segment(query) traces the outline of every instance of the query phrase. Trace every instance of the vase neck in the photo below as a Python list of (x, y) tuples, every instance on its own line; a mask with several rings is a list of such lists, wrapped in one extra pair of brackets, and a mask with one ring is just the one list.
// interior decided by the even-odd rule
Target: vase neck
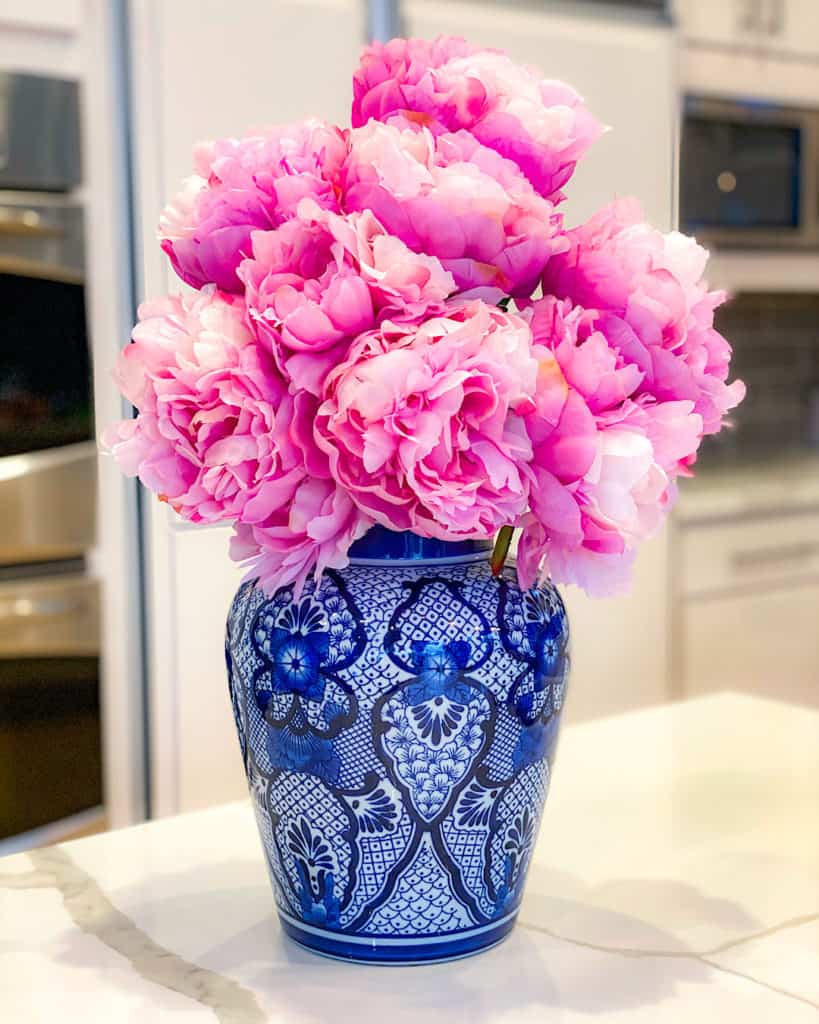
[(376, 524), (361, 538), (350, 547), (349, 556), (353, 563), (360, 560), (373, 561), (416, 561), (447, 560), (488, 553), (492, 546), (490, 541), (480, 540), (442, 541), (438, 539), (422, 537), (410, 531), (393, 531)]

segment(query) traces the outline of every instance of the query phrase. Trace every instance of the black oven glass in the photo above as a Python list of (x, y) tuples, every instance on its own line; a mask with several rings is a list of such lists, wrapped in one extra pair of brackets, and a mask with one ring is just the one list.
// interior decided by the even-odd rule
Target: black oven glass
[(40, 277), (0, 273), (0, 442), (0, 456), (45, 449), (87, 440), (93, 437), (91, 371), (88, 350), (83, 285)]
[(685, 230), (694, 232), (701, 228), (760, 229), (794, 229), (799, 227), (801, 130), (798, 126), (777, 123), (708, 118), (691, 114), (684, 119), (681, 158), (681, 222)]
[(99, 713), (99, 659), (95, 657), (34, 657), (15, 659), (0, 659), (0, 839), (35, 828), (102, 804), (101, 752)]

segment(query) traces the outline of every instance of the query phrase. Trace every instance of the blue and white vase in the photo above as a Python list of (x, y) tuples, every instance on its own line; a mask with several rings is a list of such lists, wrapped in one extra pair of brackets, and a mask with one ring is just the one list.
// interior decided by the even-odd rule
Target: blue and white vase
[(548, 788), (568, 669), (568, 625), (563, 603), (552, 585), (522, 592), (510, 567), (493, 578), (487, 542), (444, 543), (375, 527), (354, 546), (347, 569), (326, 572), (318, 592), (310, 583), (296, 602), (289, 587), (268, 598), (252, 583), (239, 588), (229, 614), (226, 645), (230, 690), (247, 777), (283, 931), (299, 943), (323, 954), (357, 961), (401, 963), (440, 961), (476, 952), (500, 941), (514, 926)]

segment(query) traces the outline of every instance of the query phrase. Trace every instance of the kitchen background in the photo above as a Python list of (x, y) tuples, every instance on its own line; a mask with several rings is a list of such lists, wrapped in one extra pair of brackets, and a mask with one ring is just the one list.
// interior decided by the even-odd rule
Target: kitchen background
[(567, 593), (575, 641), (569, 717), (577, 721), (728, 688), (805, 705), (819, 705), (819, 3), (814, 0), (588, 0), (505, 3), (428, 0), (83, 0), (4, 0), (0, 16), (0, 853), (234, 799), (245, 792), (222, 664), (223, 617), (239, 576), (226, 557), (227, 530), (188, 528), (96, 452), (95, 431), (124, 413), (110, 374), (142, 296), (172, 290), (177, 284), (153, 240), (158, 211), (189, 170), (194, 141), (315, 113), (346, 123), (350, 70), (367, 35), (461, 33), (574, 82), (600, 119), (613, 125), (578, 172), (566, 218), (574, 223), (616, 194), (636, 194), (651, 222), (695, 231), (713, 250), (709, 281), (736, 296), (720, 314), (720, 326), (735, 345), (736, 372), (750, 387), (732, 430), (703, 449), (698, 477), (684, 483), (670, 527), (642, 551), (633, 593), (624, 600), (596, 602)]

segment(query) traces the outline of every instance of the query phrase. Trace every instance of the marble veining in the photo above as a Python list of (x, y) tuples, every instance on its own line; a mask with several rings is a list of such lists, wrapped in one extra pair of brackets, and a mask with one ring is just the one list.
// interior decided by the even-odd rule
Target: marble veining
[(263, 1024), (267, 1019), (254, 994), (229, 978), (191, 963), (155, 942), (114, 905), (95, 880), (77, 866), (64, 848), (58, 846), (31, 851), (27, 854), (36, 869), (31, 873), (0, 878), (0, 884), (11, 889), (54, 887), (60, 893), (64, 907), (77, 927), (90, 934), (125, 958), (143, 979), (180, 993), (212, 1010), (219, 1024)]
[[(779, 703), (726, 694), (567, 728), (544, 829), (534, 853), (529, 892), (522, 905), (520, 927), (505, 944), (473, 960), (412, 969), (396, 979), (395, 969), (339, 964), (317, 958), (285, 941), (270, 910), (264, 864), (258, 854), (252, 809), (243, 802), (0, 860), (0, 1019), (24, 1023), (62, 1019), (197, 1022), (304, 1024), (368, 1024), (388, 1018), (392, 1024), (497, 1024), (538, 1024), (557, 1015), (562, 1024), (588, 1024), (591, 1015), (604, 1014), (607, 1024), (742, 1020), (744, 1024), (806, 1024), (817, 1021), (819, 898), (815, 868), (819, 855), (819, 714)], [(610, 766), (603, 793), (598, 769), (601, 759)]]
[(624, 946), (616, 946), (587, 942), (564, 935), (544, 926), (522, 920), (518, 920), (518, 926), (548, 935), (554, 939), (602, 952), (634, 957), (691, 957), (697, 959), (703, 959), (714, 956), (750, 942), (777, 934), (787, 929), (814, 922), (819, 920), (819, 911), (787, 920), (773, 926), (732, 940), (699, 952), (677, 950), (643, 949)]

